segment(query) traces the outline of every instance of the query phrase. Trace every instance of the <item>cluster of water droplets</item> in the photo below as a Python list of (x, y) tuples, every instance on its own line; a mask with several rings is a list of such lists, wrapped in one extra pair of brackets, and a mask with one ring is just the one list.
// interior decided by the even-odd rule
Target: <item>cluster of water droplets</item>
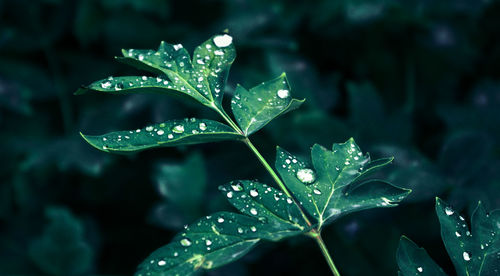
[(169, 140), (173, 140), (187, 136), (203, 133), (213, 133), (217, 131), (214, 129), (210, 129), (206, 122), (195, 118), (186, 119), (152, 125), (145, 127), (146, 128), (127, 131), (117, 132), (108, 134), (102, 137), (102, 148), (106, 150), (116, 145), (118, 148), (129, 145), (140, 144), (144, 144), (145, 140), (152, 139), (158, 140), (158, 138)]

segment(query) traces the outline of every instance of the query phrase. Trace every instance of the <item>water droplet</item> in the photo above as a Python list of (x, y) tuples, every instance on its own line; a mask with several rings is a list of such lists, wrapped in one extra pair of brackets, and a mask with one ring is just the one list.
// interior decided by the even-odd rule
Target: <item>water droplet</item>
[(234, 192), (230, 191), (226, 194), (228, 198), (232, 198), (233, 197), (233, 193)]
[(286, 200), (288, 204), (292, 204), (293, 202), (291, 198), (287, 198)]
[(203, 123), (203, 122), (199, 124), (199, 129), (203, 131), (207, 129), (207, 127), (206, 123)]
[(178, 252), (174, 252), (173, 256), (176, 257), (178, 256)]
[(173, 139), (174, 138), (173, 134), (169, 134), (166, 136), (170, 139)]
[(233, 38), (229, 35), (227, 34), (223, 34), (225, 35), (221, 35), (214, 37), (213, 41), (216, 46), (219, 47), (226, 47), (230, 45), (231, 45), (232, 41)]
[(243, 234), (243, 229), (242, 228), (238, 228), (237, 231), (237, 232), (241, 234), (242, 232)]
[(454, 214), (454, 212), (451, 208), (447, 207), (446, 206), (445, 211), (446, 215), (450, 216)]
[(465, 261), (470, 261), (470, 253), (466, 252), (463, 252), (463, 257)]
[(307, 184), (313, 183), (316, 179), (316, 176), (314, 171), (310, 169), (304, 168), (306, 169), (301, 169), (297, 171), (296, 176), (302, 183)]
[(423, 268), (422, 267), (418, 267), (417, 270), (417, 271), (421, 273), (422, 271), (423, 273)]
[(184, 131), (184, 126), (182, 125), (177, 125), (173, 127), (172, 131), (175, 133), (183, 133)]
[(175, 51), (179, 50), (179, 49), (183, 48), (183, 45), (181, 44), (177, 44), (173, 46)]
[(144, 129), (149, 132), (150, 132), (154, 129), (153, 126), (148, 126)]
[(278, 194), (275, 194), (273, 195), (275, 200), (278, 201), (279, 201), (280, 197)]
[(255, 226), (251, 226), (250, 229), (252, 232), (256, 232), (257, 230)]
[(145, 80), (143, 81), (147, 80), (147, 77), (146, 76), (142, 76), (142, 80)]
[(157, 133), (159, 135), (163, 135), (164, 133), (164, 131), (162, 130), (158, 130)]
[(159, 262), (158, 260), (158, 266), (162, 266), (166, 265), (166, 262), (164, 260), (160, 260)]
[(283, 99), (289, 97), (289, 90), (281, 89), (277, 91), (277, 93), (278, 97)]
[(211, 241), (207, 239), (205, 242), (207, 247), (208, 246), (209, 246), (213, 243)]
[(180, 243), (182, 246), (187, 247), (191, 245), (193, 243), (187, 238), (185, 238), (181, 240)]
[(252, 215), (257, 215), (258, 213), (256, 209), (254, 208), (252, 208), (251, 207), (250, 212)]
[(457, 237), (461, 237), (461, 234), (459, 232), (455, 232), (455, 234)]
[(101, 87), (104, 89), (106, 89), (110, 87), (111, 87), (111, 82), (107, 81), (102, 83), (101, 82)]
[(256, 189), (252, 189), (251, 191), (250, 189), (250, 195), (253, 197), (257, 197), (259, 194), (257, 190)]
[(313, 190), (314, 194), (320, 195), (321, 193), (321, 191), (317, 189), (315, 189)]
[(220, 223), (223, 223), (224, 222), (224, 218), (220, 217), (216, 220)]
[(239, 184), (241, 183), (235, 183), (237, 184), (232, 184), (231, 187), (233, 190), (238, 192), (243, 190), (243, 187)]

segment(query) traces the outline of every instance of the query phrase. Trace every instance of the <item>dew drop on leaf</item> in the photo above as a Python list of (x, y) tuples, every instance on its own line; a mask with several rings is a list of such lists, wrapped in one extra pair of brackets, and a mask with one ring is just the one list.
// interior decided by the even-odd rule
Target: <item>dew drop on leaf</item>
[(418, 267), (417, 270), (419, 273), (423, 272), (423, 268), (422, 267)]
[(470, 261), (470, 253), (466, 252), (463, 252), (463, 257), (465, 261)]
[(199, 124), (199, 129), (203, 131), (207, 129), (207, 125), (206, 124), (202, 122), (202, 123)]
[(212, 244), (211, 240), (206, 239), (208, 240), (205, 241), (206, 245), (206, 246), (210, 246)]
[(233, 197), (233, 193), (234, 192), (230, 191), (226, 194), (228, 198), (232, 198)]
[(317, 189), (315, 189), (313, 190), (314, 194), (319, 195), (321, 194), (321, 191)]
[(216, 220), (220, 223), (223, 223), (224, 222), (224, 218), (220, 217)]
[(250, 229), (252, 232), (256, 232), (257, 230), (255, 226), (251, 226)]
[(252, 189), (251, 191), (250, 189), (250, 195), (253, 197), (257, 197), (259, 194), (257, 190), (256, 189)]
[(173, 127), (172, 131), (175, 133), (179, 133), (179, 134), (184, 132), (184, 126), (182, 125), (177, 125)]
[(252, 208), (251, 207), (250, 212), (252, 215), (257, 215), (258, 213), (256, 209), (254, 208)]
[(243, 187), (238, 183), (234, 184), (232, 184), (231, 187), (234, 191), (242, 191), (243, 189)]
[(296, 176), (299, 180), (300, 181), (305, 184), (309, 184), (313, 183), (316, 179), (316, 176), (314, 171), (310, 169), (305, 168), (297, 171)]
[(164, 260), (160, 260), (159, 262), (158, 260), (158, 266), (162, 266), (166, 265), (166, 262)]
[(191, 245), (193, 243), (187, 238), (185, 238), (181, 240), (180, 243), (182, 246), (187, 247)]
[(447, 207), (446, 206), (445, 211), (446, 215), (450, 216), (454, 214), (454, 212), (451, 208)]
[(107, 81), (102, 83), (101, 82), (101, 87), (104, 89), (106, 89), (110, 87), (111, 86), (111, 82)]
[(219, 47), (226, 47), (230, 45), (231, 45), (232, 41), (233, 38), (229, 35), (227, 34), (223, 34), (225, 35), (221, 35), (214, 37), (213, 41), (216, 46)]
[(164, 131), (162, 130), (158, 130), (157, 133), (159, 135), (163, 135), (164, 133)]
[(278, 97), (283, 99), (289, 97), (289, 90), (281, 89), (277, 91), (277, 93)]

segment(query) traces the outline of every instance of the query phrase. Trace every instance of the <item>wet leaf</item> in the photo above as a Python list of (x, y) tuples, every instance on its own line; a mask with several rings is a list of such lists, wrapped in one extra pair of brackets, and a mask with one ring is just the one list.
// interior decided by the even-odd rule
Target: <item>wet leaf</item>
[(293, 99), (290, 94), (290, 87), (284, 73), (279, 77), (261, 84), (248, 90), (239, 85), (237, 86), (234, 97), (231, 102), (231, 107), (236, 120), (246, 136), (247, 136), (259, 130), (275, 118), (288, 112), (298, 108), (305, 100), (301, 100)]
[(406, 237), (402, 236), (400, 240), (399, 246), (397, 250), (397, 260), (400, 271), (400, 275), (406, 276), (415, 275), (421, 275), (425, 276), (429, 275), (446, 275), (443, 271), (432, 259), (423, 248), (419, 248), (416, 244)]
[(319, 229), (324, 224), (351, 212), (378, 207), (393, 207), (410, 193), (410, 190), (399, 188), (384, 181), (376, 180), (360, 181), (371, 172), (387, 165), (391, 162), (393, 158), (387, 158), (371, 161), (368, 154), (364, 155), (351, 137), (347, 142), (340, 144), (334, 144), (332, 152), (317, 144), (312, 147), (311, 155), (312, 159), (312, 167), (305, 162), (280, 148), (277, 150), (276, 167), (285, 184), (308, 213), (318, 220)]
[(240, 181), (234, 181), (228, 184), (219, 187), (219, 190), (222, 191), (230, 203), (241, 212), (245, 214), (256, 218), (266, 223), (268, 227), (267, 231), (270, 235), (265, 237), (266, 239), (277, 240), (287, 237), (297, 235), (303, 233), (308, 227), (301, 214), (297, 205), (293, 203), (292, 199), (274, 188), (264, 184), (255, 181), (245, 180)]
[(87, 87), (78, 90), (76, 94), (81, 94), (88, 90), (100, 92), (120, 93), (145, 92), (152, 92), (167, 93), (175, 96), (191, 98), (211, 108), (221, 109), (224, 88), (230, 67), (235, 58), (236, 54), (231, 36), (227, 34), (214, 35), (195, 49), (192, 61), (188, 52), (181, 44), (174, 45), (162, 42), (157, 51), (136, 49), (122, 50), (124, 58), (118, 58), (120, 61), (157, 74), (155, 77), (140, 76), (132, 77), (117, 77), (96, 82)]
[(203, 269), (213, 269), (238, 259), (244, 255), (259, 242), (259, 231), (257, 228), (261, 223), (256, 219), (248, 216), (227, 212), (220, 212), (203, 218), (187, 227), (184, 231), (180, 233), (168, 244), (160, 248), (154, 252), (139, 265), (136, 276), (155, 275), (189, 275), (198, 270)]
[(480, 202), (472, 214), (471, 225), (471, 231), (464, 218), (439, 198), (436, 201), (436, 212), (441, 225), (441, 235), (447, 251), (454, 265), (458, 275), (476, 275), (480, 276), (489, 275), (498, 275), (500, 272), (500, 210), (495, 210), (488, 214)]
[(182, 120), (171, 120), (163, 123), (150, 125), (143, 128), (134, 130), (113, 132), (99, 136), (81, 135), (86, 141), (97, 149), (107, 152), (115, 152), (119, 153), (132, 152), (152, 148), (195, 144), (228, 140), (237, 140), (243, 137), (229, 127), (221, 123), (212, 120), (191, 118)]

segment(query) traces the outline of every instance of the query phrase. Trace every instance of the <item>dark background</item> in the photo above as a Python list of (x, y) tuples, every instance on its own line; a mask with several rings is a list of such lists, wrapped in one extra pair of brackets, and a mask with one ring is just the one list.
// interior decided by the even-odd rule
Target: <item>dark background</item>
[[(413, 193), (399, 207), (366, 211), (346, 216), (324, 230), (324, 239), (342, 275), (397, 275), (395, 255), (400, 235), (406, 234), (426, 250), (449, 274), (455, 274), (440, 237), (439, 226), (434, 210), (434, 197), (440, 196), (468, 217), (479, 199), (489, 209), (500, 208), (500, 1), (475, 0), (351, 1), (347, 0), (289, 1), (208, 0), (204, 1), (115, 0), (44, 1), (0, 1), (0, 275), (131, 275), (139, 263), (153, 250), (167, 243), (183, 225), (211, 212), (231, 209), (216, 187), (233, 179), (258, 179), (271, 185), (272, 180), (243, 144), (235, 142), (153, 150), (126, 156), (112, 155), (97, 151), (82, 140), (77, 133), (100, 134), (110, 131), (143, 127), (149, 123), (184, 117), (216, 118), (215, 114), (167, 97), (147, 95), (111, 96), (96, 95), (72, 96), (79, 86), (113, 75), (143, 74), (112, 59), (124, 48), (156, 48), (160, 42), (181, 43), (190, 51), (212, 35), (228, 28), (234, 38), (238, 56), (232, 67), (225, 93), (228, 100), (238, 82), (248, 88), (287, 72), (294, 96), (308, 100), (301, 108), (273, 122), (253, 137), (253, 141), (270, 162), (274, 162), (274, 147), (279, 145), (296, 154), (307, 157), (310, 146), (317, 143), (327, 146), (354, 137), (363, 150), (369, 151), (374, 158), (393, 155), (396, 162), (381, 174), (396, 185), (413, 189)], [(306, 238), (296, 238), (278, 243), (263, 243), (238, 262), (205, 274), (210, 275), (328, 275), (328, 268), (316, 245)]]

